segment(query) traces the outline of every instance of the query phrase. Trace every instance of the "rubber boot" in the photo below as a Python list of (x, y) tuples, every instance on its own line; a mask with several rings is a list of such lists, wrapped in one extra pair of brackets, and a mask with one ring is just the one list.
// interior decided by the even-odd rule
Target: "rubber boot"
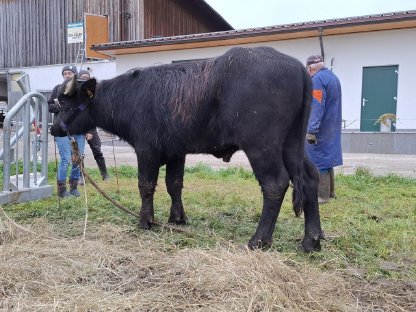
[(70, 188), (70, 189), (69, 193), (74, 196), (77, 197), (81, 196), (80, 195), (80, 193), (77, 188), (78, 184), (78, 179), (73, 179), (75, 180), (69, 180)]
[(71, 195), (67, 192), (66, 185), (66, 181), (59, 181), (58, 179), (57, 184), (57, 188), (58, 196), (62, 198), (64, 198), (69, 196)]
[(318, 195), (318, 202), (319, 204), (323, 204), (329, 202), (330, 186), (330, 173), (328, 172), (320, 172), (319, 178)]
[(335, 183), (334, 170), (332, 167), (329, 172), (330, 174), (330, 189), (329, 198), (336, 198), (335, 189)]
[(102, 178), (104, 181), (109, 180), (109, 174), (108, 176), (105, 160), (104, 158), (100, 159), (97, 159), (96, 162), (100, 171)]

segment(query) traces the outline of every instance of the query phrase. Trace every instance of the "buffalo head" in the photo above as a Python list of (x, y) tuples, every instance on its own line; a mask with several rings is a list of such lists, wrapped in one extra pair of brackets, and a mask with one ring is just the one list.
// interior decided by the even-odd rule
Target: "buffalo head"
[(92, 100), (95, 94), (96, 82), (94, 78), (86, 81), (78, 80), (76, 76), (71, 79), (64, 81), (58, 91), (58, 100), (61, 107), (59, 111), (55, 116), (53, 124), (51, 127), (50, 131), (53, 136), (63, 137), (69, 134), (72, 135), (83, 134), (92, 129), (96, 126), (93, 118), (91, 115), (91, 110)]

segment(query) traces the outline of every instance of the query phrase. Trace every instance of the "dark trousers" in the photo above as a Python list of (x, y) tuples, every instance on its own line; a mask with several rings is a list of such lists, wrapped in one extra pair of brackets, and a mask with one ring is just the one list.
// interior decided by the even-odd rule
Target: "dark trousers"
[(101, 141), (96, 128), (95, 129), (88, 132), (92, 134), (92, 139), (88, 140), (87, 142), (89, 145), (92, 151), (94, 158), (97, 161), (105, 159), (101, 150)]

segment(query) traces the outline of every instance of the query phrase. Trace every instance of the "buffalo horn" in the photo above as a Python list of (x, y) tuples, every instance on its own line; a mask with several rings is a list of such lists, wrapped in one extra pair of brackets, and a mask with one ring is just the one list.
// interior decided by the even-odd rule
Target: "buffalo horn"
[(71, 79), (66, 85), (65, 89), (64, 94), (67, 95), (71, 96), (74, 92), (76, 87), (76, 79)]

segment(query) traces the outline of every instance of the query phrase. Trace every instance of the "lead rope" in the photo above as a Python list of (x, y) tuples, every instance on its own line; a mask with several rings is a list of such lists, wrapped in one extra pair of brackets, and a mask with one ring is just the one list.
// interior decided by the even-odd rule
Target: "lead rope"
[(117, 165), (115, 154), (114, 140), (114, 136), (113, 135), (111, 136), (112, 144), (113, 156), (115, 168), (116, 179), (117, 187), (117, 193), (120, 193), (119, 184), (118, 174)]
[[(85, 181), (83, 169), (83, 158), (80, 152), (77, 142), (74, 137), (70, 137), (70, 142), (72, 150), (72, 166), (77, 166), (80, 170), (82, 180), (83, 179), (84, 184), (85, 186)], [(88, 206), (88, 198), (87, 194), (86, 187), (84, 187), (85, 210), (84, 226), (83, 233), (83, 239), (85, 239), (86, 235), (89, 211)]]
[[(117, 207), (123, 211), (135, 217), (140, 218), (140, 215), (136, 213), (135, 213), (114, 200), (108, 195), (107, 196), (106, 192), (101, 189), (93, 180), (88, 174), (85, 170), (85, 167), (83, 166), (82, 165), (81, 169), (83, 176), (85, 176), (89, 182), (93, 185), (102, 196), (108, 200)], [(155, 223), (155, 224), (160, 225), (160, 224)]]
[[(55, 166), (56, 174), (57, 186), (58, 184), (58, 170), (57, 157), (56, 144), (56, 140), (54, 136), (54, 146), (55, 162)], [(57, 190), (58, 194), (58, 204), (59, 214), (59, 218), (61, 215), (61, 202), (59, 194), (59, 189)]]
[[(85, 170), (85, 166), (81, 166), (81, 169), (82, 173), (87, 179), (102, 196), (108, 200), (114, 205), (121, 210), (135, 217), (140, 218), (140, 215), (130, 210), (111, 198), (105, 191), (100, 188), (88, 174)], [(181, 228), (171, 225), (167, 225), (154, 221), (153, 220), (152, 224), (166, 229), (173, 230), (177, 232), (183, 233), (191, 235), (191, 232)]]
[[(85, 239), (86, 235), (87, 224), (88, 220), (88, 211), (89, 213), (88, 204), (88, 200), (86, 188), (84, 187), (84, 191), (85, 205), (85, 213), (84, 226), (83, 235), (83, 239)], [(85, 181), (84, 174), (82, 168), (83, 170), (83, 165), (80, 166), (81, 171), (81, 175), (84, 185), (85, 186)], [(81, 163), (83, 163), (82, 161)]]

